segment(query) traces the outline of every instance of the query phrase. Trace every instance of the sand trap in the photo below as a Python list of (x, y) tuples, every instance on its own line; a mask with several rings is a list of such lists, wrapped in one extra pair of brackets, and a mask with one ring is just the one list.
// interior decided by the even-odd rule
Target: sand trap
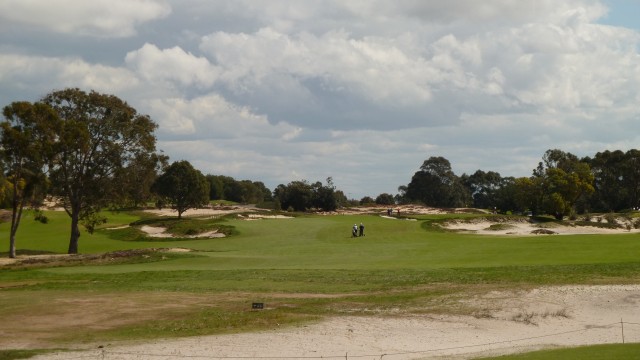
[[(613, 229), (594, 226), (572, 226), (569, 222), (565, 225), (552, 223), (532, 223), (525, 221), (519, 222), (515, 221), (509, 222), (504, 222), (478, 221), (470, 220), (472, 221), (458, 221), (448, 222), (444, 227), (451, 230), (480, 234), (501, 235), (537, 235), (531, 232), (538, 230), (547, 230), (558, 235), (591, 234), (612, 234), (635, 233), (640, 233), (640, 229), (627, 229), (619, 228)], [(497, 228), (491, 226), (502, 225)]]
[[(140, 228), (140, 230), (146, 233), (149, 237), (162, 238), (172, 238), (177, 236), (166, 232), (167, 229), (162, 227), (154, 227), (145, 225)], [(193, 235), (185, 235), (179, 237), (181, 238), (216, 238), (225, 237), (225, 233), (220, 233), (216, 230), (211, 231)]]
[[(251, 205), (240, 205), (236, 206), (216, 206), (208, 208), (193, 209), (189, 209), (182, 213), (182, 216), (186, 217), (197, 216), (218, 216), (230, 214), (234, 213), (249, 212), (258, 211), (255, 207)], [(178, 214), (176, 210), (167, 208), (163, 209), (153, 209), (143, 210), (146, 212), (160, 216), (177, 216)]]
[(481, 310), (474, 316), (407, 315), (381, 317), (373, 316), (362, 317), (348, 316), (332, 318), (320, 323), (253, 333), (196, 337), (174, 340), (158, 340), (137, 345), (107, 345), (105, 349), (38, 356), (33, 359), (66, 359), (70, 356), (111, 359), (145, 359), (196, 357), (206, 359), (229, 357), (248, 358), (323, 358), (396, 359), (394, 360), (443, 358), (450, 359), (465, 359), (482, 355), (492, 355), (528, 351), (542, 348), (610, 343), (622, 343), (621, 319), (624, 323), (625, 342), (640, 342), (640, 285), (608, 286), (572, 286), (543, 288), (520, 292), (492, 292), (463, 301)]
[(253, 214), (249, 214), (245, 216), (239, 214), (238, 217), (244, 220), (250, 220), (271, 219), (291, 219), (294, 218), (290, 216), (278, 215), (271, 215)]

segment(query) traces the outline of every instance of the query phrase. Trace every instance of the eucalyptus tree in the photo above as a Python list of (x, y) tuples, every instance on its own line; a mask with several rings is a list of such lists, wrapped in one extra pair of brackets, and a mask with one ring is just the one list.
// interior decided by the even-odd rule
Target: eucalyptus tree
[(162, 198), (167, 200), (178, 213), (178, 218), (181, 218), (183, 213), (188, 209), (201, 207), (209, 203), (209, 197), (210, 185), (206, 178), (200, 171), (196, 169), (186, 160), (175, 162), (168, 166), (163, 174), (160, 175), (153, 184), (152, 190)]
[(543, 197), (542, 202), (542, 208), (548, 213), (553, 215), (560, 220), (574, 209), (575, 204), (581, 197), (589, 195), (594, 192), (593, 182), (594, 176), (588, 163), (584, 161), (580, 161), (575, 155), (556, 149), (546, 151), (542, 160), (534, 171), (533, 178), (542, 190)]
[(83, 224), (90, 233), (96, 224), (107, 221), (99, 215), (100, 210), (120, 200), (126, 182), (127, 172), (123, 170), (142, 156), (155, 153), (156, 138), (153, 133), (158, 126), (146, 115), (138, 114), (136, 110), (118, 97), (92, 91), (88, 93), (76, 88), (70, 88), (65, 90), (55, 91), (45, 96), (42, 101), (52, 107), (60, 118), (60, 127), (54, 150), (56, 154), (51, 164), (50, 174), (52, 194), (60, 199), (61, 204), (71, 219), (71, 232), (68, 253), (77, 254), (80, 234), (79, 225)]
[(16, 258), (16, 235), (25, 205), (37, 206), (44, 199), (48, 182), (46, 175), (47, 165), (51, 155), (59, 120), (55, 112), (48, 106), (42, 103), (14, 102), (3, 109), (4, 120), (0, 125), (0, 138), (2, 161), (11, 189), (8, 193), (12, 210), (11, 223), (9, 234), (9, 257)]
[(454, 207), (465, 206), (471, 201), (468, 190), (464, 187), (459, 177), (455, 175), (448, 160), (443, 157), (431, 157), (425, 160), (419, 170), (413, 176), (410, 183), (407, 185), (405, 196), (409, 201), (419, 201), (429, 206), (442, 207)]

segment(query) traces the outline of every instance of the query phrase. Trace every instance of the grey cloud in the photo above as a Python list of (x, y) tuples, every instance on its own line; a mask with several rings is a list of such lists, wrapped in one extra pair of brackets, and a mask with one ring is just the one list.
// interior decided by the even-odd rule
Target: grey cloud
[(32, 1), (6, 0), (0, 3), (0, 19), (12, 24), (40, 27), (45, 31), (51, 31), (68, 34), (75, 36), (79, 35), (108, 38), (113, 37), (125, 37), (135, 34), (136, 25), (167, 16), (171, 10), (167, 4), (161, 1), (145, 0), (134, 1), (122, 0), (103, 0), (81, 1), (65, 0), (53, 2), (49, 1)]

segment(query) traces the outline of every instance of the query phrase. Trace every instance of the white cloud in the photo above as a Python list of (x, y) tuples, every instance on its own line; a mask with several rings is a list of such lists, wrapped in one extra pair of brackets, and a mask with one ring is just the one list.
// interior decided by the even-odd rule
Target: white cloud
[(108, 38), (109, 37), (124, 37), (134, 35), (139, 24), (166, 17), (172, 10), (164, 1), (144, 0), (97, 0), (85, 1), (63, 0), (50, 1), (44, 0), (2, 0), (0, 4), (0, 18), (9, 23), (22, 24), (60, 33)]
[(198, 57), (185, 51), (179, 47), (161, 50), (157, 46), (147, 43), (137, 50), (127, 53), (125, 60), (128, 66), (145, 79), (151, 83), (164, 82), (166, 81), (176, 83), (181, 86), (195, 86), (203, 88), (211, 87), (217, 79), (219, 71), (204, 57)]
[(160, 125), (160, 132), (167, 138), (178, 137), (192, 139), (236, 139), (240, 138), (247, 139), (262, 137), (291, 140), (301, 131), (283, 123), (271, 125), (266, 116), (253, 113), (249, 108), (235, 105), (229, 102), (219, 95), (211, 94), (190, 100), (178, 98), (151, 99), (145, 102), (145, 108), (149, 113)]
[(29, 88), (40, 96), (52, 90), (67, 87), (77, 87), (112, 93), (120, 93), (137, 86), (139, 83), (137, 78), (128, 70), (120, 68), (88, 63), (78, 58), (62, 58), (6, 54), (0, 54), (0, 83), (10, 83), (15, 87), (23, 89)]

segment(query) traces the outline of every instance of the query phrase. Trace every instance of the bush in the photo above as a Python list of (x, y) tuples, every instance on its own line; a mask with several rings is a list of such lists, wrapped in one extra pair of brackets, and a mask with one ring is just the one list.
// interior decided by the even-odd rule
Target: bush
[(609, 214), (605, 214), (604, 217), (607, 222), (608, 223), (612, 224), (616, 224), (616, 217), (614, 213), (607, 213)]
[(43, 224), (47, 224), (48, 222), (48, 217), (41, 211), (39, 210), (35, 212), (34, 216), (34, 220), (35, 220)]

